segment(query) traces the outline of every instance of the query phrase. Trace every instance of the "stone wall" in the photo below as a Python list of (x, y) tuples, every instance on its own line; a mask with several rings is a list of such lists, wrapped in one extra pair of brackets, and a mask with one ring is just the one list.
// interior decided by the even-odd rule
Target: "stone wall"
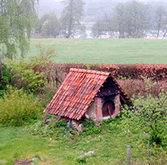
[(98, 97), (96, 97), (96, 113), (97, 117), (96, 118), (98, 121), (103, 120), (102, 107), (103, 106), (102, 99)]
[[(87, 119), (91, 118), (95, 121), (106, 120), (106, 119), (110, 118), (110, 116), (104, 117), (103, 116), (102, 110), (103, 102), (102, 98), (98, 97), (95, 97), (93, 102), (91, 104), (87, 110), (85, 114), (86, 118), (89, 118)], [(120, 110), (121, 110), (120, 95), (121, 94), (119, 94), (115, 96), (113, 100), (114, 104), (115, 104), (115, 108), (114, 113), (112, 116), (113, 117), (115, 117)]]
[(96, 120), (96, 97), (94, 100), (88, 108), (85, 114), (86, 118), (93, 118), (91, 119)]
[(115, 109), (114, 114), (111, 116), (114, 117), (119, 113), (117, 112), (121, 111), (121, 105), (120, 98), (120, 94), (116, 95), (114, 99)]

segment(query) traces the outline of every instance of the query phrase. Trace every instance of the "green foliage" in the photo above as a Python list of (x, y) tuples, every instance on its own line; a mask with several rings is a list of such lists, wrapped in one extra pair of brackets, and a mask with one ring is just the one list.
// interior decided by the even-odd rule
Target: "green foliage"
[(105, 131), (111, 133), (118, 133), (118, 135), (121, 131), (122, 130), (121, 126), (121, 122), (120, 119), (121, 121), (120, 114), (119, 112), (116, 117), (117, 118), (112, 118), (112, 117), (107, 120), (104, 120), (100, 122)]
[[(71, 124), (68, 127), (67, 125), (67, 121), (65, 120), (60, 120), (56, 118), (55, 119), (55, 115), (48, 115), (47, 119), (48, 118), (52, 117), (50, 118), (52, 119), (48, 124), (44, 124), (40, 121), (39, 121), (35, 124), (31, 126), (30, 125), (29, 132), (32, 133), (34, 135), (39, 135), (43, 137), (47, 137), (56, 139), (64, 137), (68, 137), (75, 138), (76, 135), (77, 137), (76, 130)], [(97, 127), (93, 121), (92, 120), (86, 121), (87, 120), (83, 121), (79, 121), (83, 123), (84, 131), (80, 132), (79, 134), (88, 136), (86, 135), (98, 134), (102, 131), (102, 127)]]
[(54, 38), (58, 36), (60, 33), (60, 21), (57, 17), (56, 13), (54, 12), (48, 12), (44, 14), (41, 18), (37, 18), (36, 22), (36, 26), (35, 33), (37, 34), (41, 34), (43, 38), (44, 37), (45, 38), (50, 37), (54, 37)]
[(53, 87), (53, 86), (49, 84), (44, 84), (46, 85), (42, 88), (43, 92), (40, 94), (38, 94), (38, 97), (41, 101), (41, 105), (44, 107), (48, 106), (46, 105), (49, 104), (56, 92), (58, 88), (57, 87)]
[(102, 21), (104, 20), (99, 19), (93, 26), (91, 30), (92, 32), (91, 31), (91, 36), (94, 38), (98, 38), (102, 35), (105, 35), (107, 30), (106, 22)]
[[(47, 49), (39, 44), (40, 45), (35, 45), (37, 46), (35, 47), (40, 49), (40, 56), (36, 57), (32, 57), (31, 60), (34, 61), (35, 61), (37, 62), (36, 63), (40, 61), (40, 65), (41, 63), (43, 67), (45, 65), (50, 61), (48, 60), (50, 60), (55, 57), (56, 57), (55, 49), (51, 48), (49, 48)], [(40, 60), (38, 61), (35, 60)], [(54, 44), (53, 46), (55, 46)]]
[[(20, 88), (22, 87), (28, 91), (35, 92), (36, 92), (43, 87), (46, 81), (46, 79), (44, 76), (44, 72), (48, 72), (46, 71), (48, 70), (44, 69), (46, 65), (47, 64), (49, 63), (49, 59), (53, 57), (55, 57), (55, 49), (50, 48), (46, 50), (47, 49), (43, 48), (40, 45), (35, 47), (41, 48), (40, 49), (40, 56), (34, 57), (31, 58), (30, 61), (26, 61), (25, 59), (21, 58), (17, 60), (6, 59), (7, 64), (14, 72), (14, 78), (15, 76), (18, 80), (17, 81), (19, 85), (18, 88)], [(20, 83), (19, 81), (20, 79)]]
[(81, 158), (77, 158), (76, 161), (78, 164), (85, 164), (86, 162), (86, 158), (89, 156), (85, 156)]
[(2, 66), (0, 66), (1, 67), (2, 67), (2, 71), (2, 73), (0, 68), (0, 96), (3, 96), (5, 93), (6, 89), (6, 85), (9, 84), (10, 78), (11, 80), (11, 75), (9, 69), (8, 71), (7, 65), (3, 64), (2, 65)]
[(84, 4), (83, 0), (63, 0), (62, 2), (64, 5), (65, 6), (62, 12), (61, 19), (60, 17), (61, 25), (61, 32), (63, 36), (67, 38), (74, 37), (74, 35), (85, 35), (85, 26), (81, 25), (80, 21), (82, 20), (82, 16), (84, 15), (84, 11), (83, 7), (85, 3)]
[(166, 117), (167, 109), (167, 96), (166, 94), (162, 94), (158, 97), (160, 98), (153, 98), (150, 94), (145, 98), (141, 97), (141, 98), (135, 100), (134, 103), (134, 108), (137, 107), (135, 108), (137, 109), (132, 109), (136, 111), (133, 113), (126, 107), (124, 107), (123, 114), (123, 118), (122, 123), (123, 127), (127, 130), (129, 129), (132, 133), (144, 133), (144, 132), (148, 133), (149, 137), (149, 139), (153, 145), (154, 142), (161, 145), (166, 146), (167, 144), (167, 140), (166, 136), (167, 130), (167, 115)]
[(28, 40), (29, 40), (31, 36), (31, 32), (33, 28), (33, 23), (36, 17), (36, 13), (35, 8), (36, 1), (39, 2), (39, 0), (34, 0), (30, 1), (26, 0), (22, 1), (12, 0), (7, 0), (5, 1), (1, 0), (0, 3), (1, 7), (0, 16), (0, 21), (1, 27), (0, 32), (1, 34), (0, 39), (1, 47), (4, 47), (2, 51), (4, 56), (8, 58), (13, 59), (16, 57), (18, 47), (21, 52), (21, 56), (23, 57), (28, 50), (29, 48), (29, 44)]
[(54, 115), (51, 115), (52, 120), (46, 125), (41, 122), (43, 121), (39, 121), (33, 125), (29, 127), (29, 132), (33, 134), (34, 135), (39, 135), (43, 137), (48, 137), (58, 139), (56, 138), (61, 138), (68, 133), (69, 136), (69, 132), (73, 130), (72, 128), (67, 128), (66, 125), (67, 127), (67, 122), (65, 121), (56, 119)]
[[(0, 164), (13, 164), (14, 156), (18, 158), (28, 158), (34, 162), (37, 160), (39, 164), (45, 163), (46, 164), (62, 164), (66, 165), (73, 164), (83, 164), (86, 160), (86, 164), (111, 164), (115, 165), (120, 164), (126, 164), (126, 149), (127, 145), (131, 145), (131, 152), (132, 164), (137, 164), (144, 165), (148, 164), (148, 136), (143, 134), (125, 133), (124, 130), (118, 128), (123, 126), (119, 119), (109, 119), (110, 123), (106, 123), (109, 121), (103, 121), (102, 132), (98, 134), (93, 134), (86, 136), (81, 134), (76, 136), (69, 135), (71, 136), (60, 136), (60, 138), (49, 138), (49, 136), (42, 138), (41, 134), (35, 134), (35, 136), (28, 133), (28, 127), (10, 127), (0, 128), (0, 143), (1, 141), (0, 150)], [(150, 164), (167, 164), (167, 151), (165, 147), (162, 147), (154, 143), (151, 147), (150, 151), (151, 153)], [(90, 151), (94, 151), (96, 153), (90, 156), (82, 156)], [(73, 141), (69, 141), (69, 139), (73, 139)], [(113, 126), (116, 128), (112, 130)]]
[(11, 86), (7, 86), (7, 91), (3, 98), (0, 98), (0, 124), (4, 125), (5, 126), (20, 126), (31, 122), (33, 123), (40, 115), (40, 107), (39, 109), (40, 104), (39, 100), (35, 98), (34, 98), (33, 94), (29, 94), (25, 93), (23, 89), (17, 90), (19, 89), (12, 89), (12, 87)]
[(43, 21), (41, 31), (42, 36), (47, 38), (48, 37), (53, 36), (54, 38), (58, 36), (60, 33), (60, 24), (58, 19), (55, 13), (51, 13), (43, 15), (43, 17), (41, 19), (42, 23)]
[(98, 134), (102, 131), (102, 127), (99, 126), (99, 127), (95, 125), (94, 121), (91, 119), (89, 120), (85, 120), (80, 122), (84, 125), (83, 126), (84, 130), (83, 130), (82, 134), (87, 135)]
[(149, 27), (150, 23), (149, 16), (149, 10), (148, 6), (140, 2), (133, 0), (135, 1), (128, 2), (124, 4), (125, 6), (125, 20), (128, 20), (125, 25), (126, 29), (125, 28), (125, 33), (127, 33), (127, 37), (138, 38), (143, 37), (145, 32)]
[[(148, 6), (140, 2), (134, 0), (132, 1), (131, 1), (123, 3), (118, 3), (114, 9), (114, 16), (110, 18), (107, 18), (107, 23), (105, 28), (105, 32), (110, 32), (113, 36), (115, 32), (119, 32), (119, 38), (126, 38), (124, 37), (133, 38), (139, 38), (144, 36), (145, 35), (144, 32), (151, 27), (149, 27), (150, 22), (149, 17), (149, 10)], [(104, 22), (106, 22), (106, 16), (105, 19), (101, 20)], [(98, 20), (96, 24), (98, 25)]]
[(9, 66), (10, 66), (15, 73), (14, 76), (14, 77), (18, 78), (17, 77), (21, 76), (21, 79), (19, 83), (19, 87), (24, 87), (27, 91), (29, 90), (33, 92), (37, 91), (38, 90), (44, 85), (45, 81), (45, 80), (44, 76), (42, 72), (41, 73), (33, 70), (34, 67), (40, 64), (43, 65), (44, 63), (41, 57), (35, 57), (37, 58), (32, 58), (31, 61), (26, 61), (25, 59), (21, 58), (18, 60), (13, 60), (7, 59), (6, 61), (8, 65)]

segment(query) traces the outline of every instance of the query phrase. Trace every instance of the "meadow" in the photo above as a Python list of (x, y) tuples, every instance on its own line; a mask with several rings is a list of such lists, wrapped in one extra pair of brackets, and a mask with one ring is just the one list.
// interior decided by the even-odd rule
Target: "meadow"
[[(126, 164), (126, 146), (131, 145), (132, 150), (132, 154), (131, 154), (133, 165), (138, 165), (136, 164), (144, 165), (149, 162), (148, 156), (148, 152), (147, 141), (148, 136), (143, 134), (137, 134), (127, 133), (120, 129), (118, 123), (110, 122), (103, 125), (102, 132), (97, 134), (95, 133), (85, 135), (81, 133), (81, 135), (76, 135), (69, 137), (69, 135), (56, 139), (51, 139), (48, 137), (42, 137), (38, 135), (31, 135), (28, 130), (28, 127), (15, 127), (1, 128), (0, 141), (0, 165), (11, 165), (15, 159), (26, 159), (31, 160), (32, 164), (41, 165), (77, 165), (81, 164), (96, 165), (108, 164), (115, 165), (122, 165)], [(166, 151), (160, 148), (156, 146), (151, 146), (151, 158), (150, 162), (158, 163), (159, 161), (164, 163), (161, 164), (166, 164)], [(84, 153), (88, 153), (90, 150), (95, 152), (90, 156), (86, 156), (82, 157)], [(32, 127), (36, 127), (33, 124)], [(144, 139), (144, 143), (141, 141)]]
[(52, 60), (57, 63), (84, 63), (91, 64), (89, 63), (104, 64), (123, 64), (136, 63), (159, 64), (167, 64), (167, 40), (150, 39), (65, 39), (50, 38), (46, 39), (31, 39), (30, 43), (30, 50), (26, 56), (26, 59), (36, 56), (40, 54), (39, 49), (34, 46), (39, 44), (43, 47), (48, 48), (54, 48), (56, 51), (56, 57)]
[[(159, 112), (166, 111), (166, 95), (161, 95), (161, 100), (155, 99), (151, 96), (145, 101), (142, 96), (139, 100), (143, 107), (133, 114), (125, 109), (123, 117), (119, 116), (115, 119), (111, 118), (109, 120), (101, 122), (101, 126), (97, 127), (90, 121), (85, 121), (84, 131), (79, 133), (73, 128), (67, 128), (67, 123), (60, 120), (59, 122), (53, 120), (47, 124), (42, 124), (43, 110), (50, 101), (57, 89), (50, 85), (49, 83), (43, 86), (43, 81), (39, 81), (45, 77), (39, 77), (38, 69), (36, 72), (30, 67), (26, 69), (29, 64), (23, 61), (21, 66), (18, 62), (14, 64), (14, 70), (18, 72), (12, 74), (12, 79), (11, 84), (14, 88), (4, 89), (8, 92), (0, 100), (0, 112), (4, 115), (0, 115), (0, 165), (12, 165), (15, 159), (28, 159), (32, 164), (41, 165), (50, 164), (55, 165), (59, 164), (66, 165), (82, 164), (99, 165), (103, 164), (122, 165), (126, 164), (126, 149), (127, 145), (131, 146), (132, 165), (138, 164), (142, 165), (149, 164), (167, 164), (167, 124), (166, 115), (164, 115), (165, 122), (161, 123), (155, 124), (156, 131), (146, 124), (147, 120), (151, 123), (151, 120), (141, 116), (136, 117), (137, 113), (146, 114), (142, 112), (147, 112), (151, 114), (152, 109), (156, 109), (159, 118), (155, 119), (156, 123), (160, 121), (161, 117)], [(31, 39), (30, 49), (29, 53), (25, 56), (26, 61), (31, 57), (40, 56), (40, 49), (34, 46), (39, 44), (45, 48), (54, 48), (57, 56), (52, 59), (56, 63), (83, 63), (88, 64), (92, 63), (99, 64), (122, 64), (137, 63), (141, 62), (150, 64), (167, 63), (167, 40), (124, 39), (114, 40), (110, 39)], [(126, 84), (123, 80), (118, 81), (130, 96), (134, 93), (139, 93), (139, 90), (146, 94), (150, 87), (155, 94), (156, 89), (160, 87), (155, 84), (149, 85), (149, 88), (143, 84), (144, 82), (140, 80), (128, 80)], [(151, 156), (149, 160), (148, 156), (148, 140), (152, 140), (151, 147)], [(41, 62), (37, 58), (35, 62), (30, 61), (33, 67)], [(90, 151), (95, 151), (91, 156), (82, 156)], [(154, 143), (159, 137), (162, 143)], [(29, 104), (33, 101), (34, 106), (26, 106)], [(38, 86), (42, 89), (43, 93), (39, 92)], [(31, 111), (32, 116), (26, 114)], [(137, 87), (132, 90), (132, 85)], [(22, 76), (16, 74), (22, 72)], [(34, 83), (38, 85), (34, 87)], [(136, 105), (140, 105), (137, 101)], [(45, 70), (46, 74), (49, 71)], [(149, 104), (153, 107), (148, 107)], [(156, 139), (153, 139), (155, 134)], [(31, 95), (27, 94), (29, 91)], [(131, 115), (129, 118), (127, 114)]]

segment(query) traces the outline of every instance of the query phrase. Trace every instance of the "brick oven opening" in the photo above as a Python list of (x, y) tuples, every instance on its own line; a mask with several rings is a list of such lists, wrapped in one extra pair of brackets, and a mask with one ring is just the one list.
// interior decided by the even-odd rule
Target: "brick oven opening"
[(97, 97), (99, 97), (101, 99), (101, 103), (102, 103), (101, 107), (102, 115), (103, 120), (110, 118), (111, 116), (115, 116), (120, 110), (120, 106), (118, 106), (120, 103), (120, 98), (119, 100), (120, 96), (119, 94), (120, 92), (118, 90), (116, 85), (112, 77), (110, 75), (103, 84), (99, 91), (98, 90)]
[(111, 117), (113, 115), (115, 108), (113, 101), (108, 101), (104, 103), (102, 107), (102, 113), (103, 117), (109, 117), (110, 116)]

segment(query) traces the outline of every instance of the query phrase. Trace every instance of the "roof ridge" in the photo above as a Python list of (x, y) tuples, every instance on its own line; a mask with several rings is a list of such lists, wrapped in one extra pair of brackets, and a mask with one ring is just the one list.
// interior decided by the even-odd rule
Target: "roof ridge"
[(105, 75), (107, 76), (111, 73), (109, 72), (97, 71), (93, 70), (85, 69), (71, 68), (70, 67), (70, 72), (81, 72), (85, 73), (94, 74)]

